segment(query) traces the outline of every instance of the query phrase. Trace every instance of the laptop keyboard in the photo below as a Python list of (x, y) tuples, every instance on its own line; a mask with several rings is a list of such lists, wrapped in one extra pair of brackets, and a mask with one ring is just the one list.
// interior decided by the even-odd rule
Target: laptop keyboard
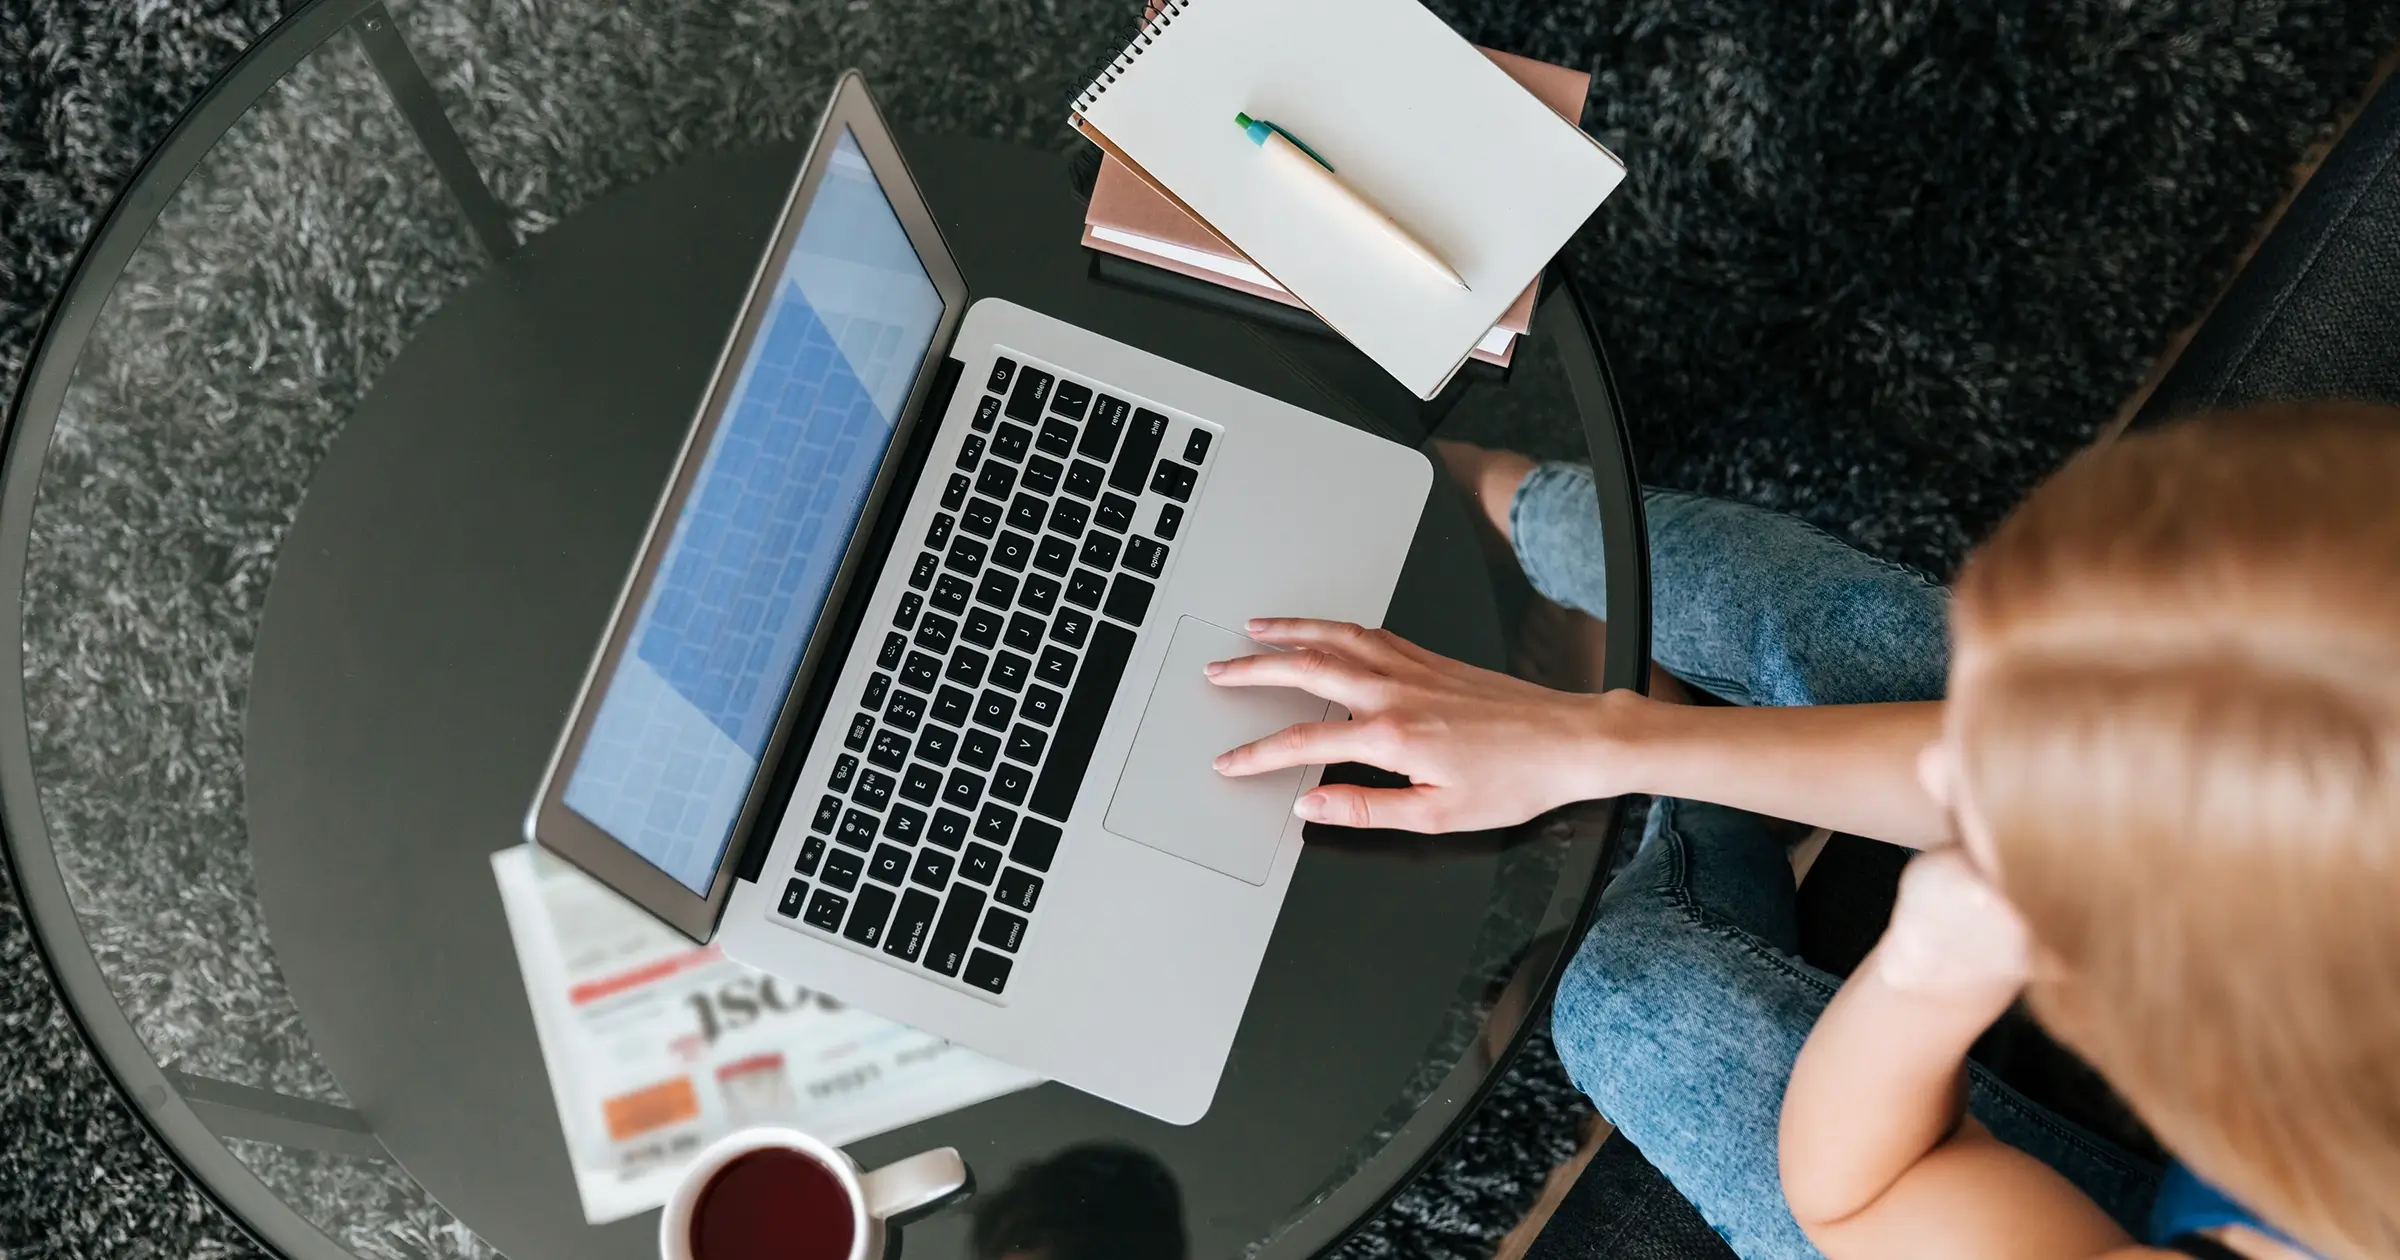
[(1214, 442), (1213, 431), (1122, 400), (1100, 386), (999, 357), (952, 467), (926, 472), (941, 487), (939, 509), (906, 571), (905, 589), (856, 708), (843, 718), (842, 751), (816, 798), (807, 839), (776, 907), (785, 919), (996, 995), (1004, 992), (1101, 732)]

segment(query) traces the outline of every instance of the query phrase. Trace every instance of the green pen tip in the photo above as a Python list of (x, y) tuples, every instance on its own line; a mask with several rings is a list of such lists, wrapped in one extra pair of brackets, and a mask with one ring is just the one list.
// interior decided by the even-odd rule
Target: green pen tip
[(1238, 125), (1246, 130), (1252, 126), (1254, 120), (1245, 112), (1237, 112), (1236, 119)]

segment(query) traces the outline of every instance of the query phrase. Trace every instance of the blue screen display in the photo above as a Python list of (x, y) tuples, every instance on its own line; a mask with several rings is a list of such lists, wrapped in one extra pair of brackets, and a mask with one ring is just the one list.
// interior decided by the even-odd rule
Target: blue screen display
[(562, 796), (567, 806), (696, 893), (708, 893), (804, 653), (942, 314), (942, 301), (852, 135), (843, 130), (785, 261), (768, 282), (767, 308), (671, 534)]

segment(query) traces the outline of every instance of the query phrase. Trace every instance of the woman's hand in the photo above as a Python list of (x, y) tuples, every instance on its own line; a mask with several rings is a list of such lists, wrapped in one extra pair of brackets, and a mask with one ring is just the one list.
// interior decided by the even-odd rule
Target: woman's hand
[(2024, 921), (1958, 845), (1921, 852), (1904, 870), (1891, 920), (1874, 954), (1882, 981), (1905, 992), (1927, 995), (2002, 990), (2012, 995), (2026, 983), (2032, 967), (2032, 941)]
[(1214, 762), (1220, 773), (1239, 777), (1300, 765), (1356, 761), (1404, 775), (1414, 784), (1401, 790), (1326, 784), (1304, 795), (1294, 805), (1302, 819), (1336, 825), (1434, 832), (1488, 829), (1516, 824), (1565, 803), (1621, 794), (1610, 773), (1614, 736), (1625, 716), (1652, 702), (1628, 691), (1599, 696), (1555, 691), (1437, 655), (1390, 633), (1346, 623), (1299, 619), (1257, 619), (1246, 630), (1261, 644), (1290, 649), (1210, 664), (1210, 680), (1219, 686), (1272, 686), (1298, 688), (1347, 708), (1353, 719), (1302, 724), (1225, 753)]

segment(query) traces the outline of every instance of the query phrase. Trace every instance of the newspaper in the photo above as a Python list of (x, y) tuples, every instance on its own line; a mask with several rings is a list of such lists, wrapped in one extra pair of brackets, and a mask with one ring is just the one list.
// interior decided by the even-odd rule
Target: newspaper
[(1041, 1078), (728, 960), (715, 946), (698, 947), (576, 869), (528, 845), (496, 852), (492, 859), (586, 1219), (597, 1225), (663, 1205), (687, 1160), (712, 1140), (739, 1127), (762, 1123), (790, 1124), (839, 1146), (1037, 1084)]

